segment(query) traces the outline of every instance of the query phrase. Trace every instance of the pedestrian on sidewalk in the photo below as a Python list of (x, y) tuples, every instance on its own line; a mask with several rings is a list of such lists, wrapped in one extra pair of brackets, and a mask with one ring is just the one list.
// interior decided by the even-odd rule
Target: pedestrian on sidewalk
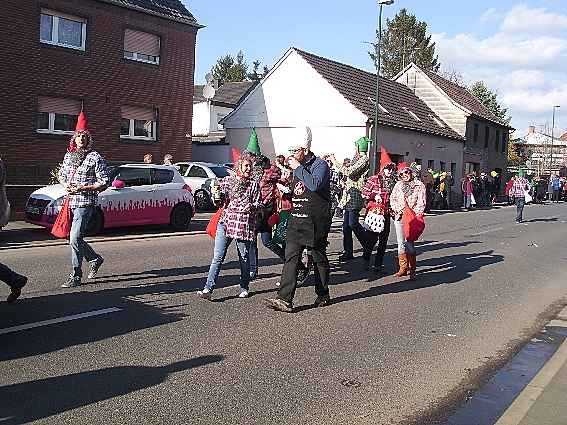
[(374, 270), (381, 273), (383, 269), (383, 262), (389, 236), (391, 219), (390, 208), (390, 193), (397, 182), (396, 166), (391, 159), (387, 151), (382, 146), (380, 157), (380, 168), (378, 173), (368, 178), (362, 190), (362, 197), (368, 201), (366, 208), (367, 212), (377, 209), (381, 211), (384, 218), (384, 229), (379, 233), (374, 232), (369, 229), (366, 230), (366, 244), (363, 255), (366, 269), (370, 270), (371, 255), (377, 241), (378, 245), (374, 260)]
[(514, 177), (512, 186), (511, 186), (509, 194), (513, 198), (517, 208), (516, 219), (516, 223), (523, 223), (523, 211), (525, 204), (525, 194), (529, 189), (529, 183), (525, 176), (524, 170), (520, 169), (515, 177)]
[(71, 259), (73, 270), (68, 279), (61, 287), (68, 288), (80, 286), (82, 278), (82, 267), (83, 257), (90, 263), (89, 279), (95, 278), (104, 260), (84, 239), (88, 226), (89, 221), (98, 204), (98, 195), (107, 188), (110, 182), (106, 162), (102, 156), (94, 150), (94, 142), (88, 128), (86, 115), (82, 111), (78, 118), (75, 132), (71, 140), (58, 175), (58, 179), (68, 193), (70, 209), (72, 213), (72, 223), (69, 238), (71, 250)]
[(552, 191), (552, 201), (558, 204), (561, 198), (561, 193), (562, 185), (560, 179), (558, 175), (554, 175), (551, 180)]
[(343, 252), (339, 257), (339, 261), (348, 261), (353, 259), (353, 241), (352, 234), (354, 233), (363, 248), (366, 244), (365, 239), (365, 232), (359, 221), (359, 215), (361, 210), (364, 206), (364, 199), (362, 198), (361, 191), (366, 180), (369, 167), (368, 149), (370, 141), (367, 137), (362, 137), (355, 142), (355, 146), (356, 152), (349, 166), (340, 166), (333, 155), (331, 157), (339, 172), (346, 176), (342, 198), (340, 205), (342, 205), (344, 210), (342, 230), (343, 234)]
[(423, 215), (426, 207), (426, 190), (425, 186), (421, 181), (414, 179), (411, 168), (405, 163), (400, 163), (398, 166), (398, 176), (399, 180), (395, 185), (390, 196), (390, 203), (394, 221), (398, 246), (399, 270), (394, 276), (399, 277), (405, 276), (409, 273), (411, 279), (415, 278), (416, 266), (416, 251), (413, 242), (406, 240), (404, 232), (404, 226), (402, 220), (405, 207), (409, 207), (418, 216)]
[[(27, 277), (26, 277), (15, 272), (5, 265), (0, 262), (0, 280), (7, 284), (10, 288), (11, 292), (7, 298), (7, 303), (12, 303), (21, 295), (21, 291), (27, 282)], [(6, 186), (7, 174), (5, 164), (0, 157), (0, 230), (9, 223), (10, 213), (10, 205), (7, 198), (5, 184)]]
[(269, 307), (279, 311), (293, 312), (293, 300), (297, 286), (297, 273), (302, 254), (305, 248), (309, 248), (314, 262), (316, 299), (314, 303), (315, 307), (322, 307), (330, 304), (329, 283), (330, 267), (326, 252), (332, 217), (330, 197), (330, 172), (327, 162), (315, 156), (311, 150), (312, 137), (311, 131), (307, 126), (305, 135), (291, 145), (290, 150), (292, 156), (288, 159), (288, 163), (293, 172), (292, 186), (293, 190), (293, 210), (287, 227), (285, 259), (280, 286), (277, 297), (265, 300)]
[(240, 287), (239, 298), (245, 298), (249, 297), (250, 265), (249, 253), (251, 244), (256, 235), (256, 224), (257, 212), (260, 206), (260, 195), (259, 180), (252, 178), (254, 158), (243, 152), (235, 166), (238, 174), (222, 178), (219, 182), (220, 203), (224, 208), (217, 227), (214, 245), (213, 258), (209, 270), (207, 280), (203, 289), (197, 293), (200, 298), (210, 300), (228, 249), (234, 239), (239, 257), (240, 271)]

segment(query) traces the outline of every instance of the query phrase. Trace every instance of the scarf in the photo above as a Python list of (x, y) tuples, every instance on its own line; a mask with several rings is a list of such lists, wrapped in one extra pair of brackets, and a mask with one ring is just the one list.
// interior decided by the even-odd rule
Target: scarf
[(87, 155), (90, 153), (91, 149), (78, 149), (74, 151), (73, 152), (69, 151), (70, 159), (71, 166), (74, 168), (78, 168), (83, 162)]
[(402, 190), (406, 199), (410, 197), (414, 191), (416, 184), (415, 180), (410, 180), (409, 182), (401, 181), (402, 183)]

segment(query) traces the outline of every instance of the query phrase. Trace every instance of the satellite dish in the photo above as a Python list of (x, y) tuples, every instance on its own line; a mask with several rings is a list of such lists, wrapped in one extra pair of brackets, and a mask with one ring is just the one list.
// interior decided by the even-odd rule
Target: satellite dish
[(216, 92), (215, 88), (211, 85), (208, 84), (204, 86), (203, 91), (203, 97), (208, 100), (210, 100), (215, 97)]
[(207, 73), (205, 77), (206, 81), (208, 85), (212, 85), (214, 78), (212, 73)]

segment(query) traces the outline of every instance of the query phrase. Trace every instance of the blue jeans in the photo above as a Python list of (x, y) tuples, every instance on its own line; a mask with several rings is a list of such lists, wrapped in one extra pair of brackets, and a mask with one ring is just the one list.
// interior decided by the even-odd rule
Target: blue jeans
[(398, 254), (415, 254), (415, 250), (414, 243), (405, 239), (403, 225), (402, 221), (394, 220), (394, 226), (396, 231), (396, 235), (398, 247)]
[(523, 220), (523, 211), (525, 203), (525, 197), (515, 197), (515, 203), (517, 207), (516, 222), (522, 222)]
[(343, 231), (343, 247), (345, 254), (349, 255), (353, 255), (353, 242), (352, 235), (353, 231), (363, 248), (366, 246), (365, 231), (359, 221), (359, 210), (348, 209), (344, 211), (342, 231)]
[[(272, 232), (261, 232), (260, 235), (263, 245), (271, 251), (283, 261), (285, 260), (285, 253), (284, 248), (280, 246), (272, 240)], [(258, 273), (258, 256), (257, 239), (253, 240), (255, 241), (251, 241), (249, 253), (250, 261), (250, 274), (256, 276)]]
[(84, 207), (74, 208), (72, 211), (72, 223), (70, 235), (71, 258), (73, 269), (73, 276), (78, 277), (82, 277), (82, 262), (84, 257), (88, 261), (98, 260), (99, 256), (88, 243), (83, 240), (87, 229), (89, 220), (94, 210), (94, 207), (90, 206), (88, 207)]
[[(233, 239), (226, 236), (225, 227), (223, 223), (219, 223), (217, 227), (214, 248), (214, 252), (205, 287), (206, 288), (212, 291), (215, 285), (217, 280), (228, 249)], [(240, 269), (240, 288), (247, 291), (249, 287), (250, 275), (249, 253), (251, 241), (236, 239), (236, 245), (239, 257)]]

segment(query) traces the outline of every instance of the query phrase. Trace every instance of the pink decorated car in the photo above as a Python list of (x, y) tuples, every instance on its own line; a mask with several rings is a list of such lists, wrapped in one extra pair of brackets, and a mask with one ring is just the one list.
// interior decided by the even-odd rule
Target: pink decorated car
[[(170, 224), (175, 230), (184, 230), (188, 229), (195, 210), (193, 193), (176, 168), (171, 166), (136, 164), (129, 164), (113, 168), (110, 172), (112, 185), (99, 195), (99, 204), (89, 223), (88, 233), (92, 235), (109, 228), (157, 224)], [(26, 221), (51, 229), (65, 196), (63, 185), (57, 184), (44, 187), (32, 193), (25, 208)]]

